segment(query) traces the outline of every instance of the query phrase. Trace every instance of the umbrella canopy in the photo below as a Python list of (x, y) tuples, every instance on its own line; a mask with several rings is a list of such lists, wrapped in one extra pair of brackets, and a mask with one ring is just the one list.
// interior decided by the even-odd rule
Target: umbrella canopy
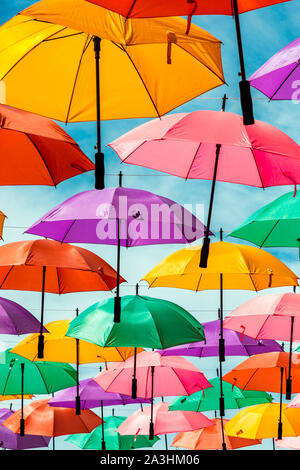
[[(41, 327), (39, 321), (26, 309), (17, 303), (11, 300), (1, 297), (0, 298), (0, 334), (4, 334), (21, 335), (29, 333), (39, 332)], [(42, 331), (47, 332), (46, 327)]]
[[(179, 410), (173, 411), (169, 411), (169, 403), (161, 403), (153, 406), (154, 435), (166, 434), (181, 431), (185, 431), (197, 429), (213, 425), (212, 421), (202, 414), (190, 411), (185, 411)], [(118, 428), (118, 432), (122, 435), (137, 435), (148, 434), (149, 430), (149, 424), (151, 412), (151, 407), (145, 407), (144, 410), (137, 410), (124, 421)]]
[[(6, 103), (13, 106), (66, 122), (96, 120), (96, 98), (95, 57), (93, 37), (101, 37), (100, 74), (101, 119), (112, 119), (160, 116), (191, 99), (224, 83), (221, 59), (220, 40), (193, 24), (189, 36), (185, 35), (186, 21), (180, 18), (133, 20), (126, 20), (119, 15), (91, 4), (83, 0), (43, 0), (27, 8), (0, 28), (0, 42), (6, 45), (0, 56), (0, 80), (4, 80), (6, 87)], [(171, 64), (166, 60), (171, 47)], [(19, 84), (27, 91), (22, 94)]]
[(117, 245), (119, 240), (120, 245), (126, 247), (161, 244), (178, 243), (189, 243), (204, 236), (205, 226), (192, 214), (186, 209), (172, 200), (155, 194), (151, 192), (138, 189), (126, 188), (120, 187), (86, 191), (73, 196), (51, 210), (31, 226), (26, 232), (63, 242), (76, 243), (85, 243)]
[(300, 436), (296, 436), (298, 437), (286, 437), (281, 440), (275, 439), (276, 445), (279, 448), (287, 448), (291, 449), (300, 450)]
[(121, 298), (123, 316), (121, 323), (114, 323), (114, 299), (110, 299), (96, 303), (87, 309), (71, 322), (67, 335), (72, 337), (86, 340), (103, 347), (122, 346), (127, 346), (155, 348), (163, 348), (188, 342), (203, 340), (204, 336), (202, 325), (190, 314), (186, 310), (172, 302), (161, 299), (138, 295), (128, 295)]
[(112, 416), (105, 418), (105, 423), (96, 428), (89, 434), (80, 434), (72, 435), (66, 438), (66, 441), (71, 443), (82, 449), (86, 449), (101, 450), (102, 425), (105, 429), (106, 450), (127, 450), (146, 447), (151, 447), (160, 439), (156, 436), (151, 442), (147, 436), (141, 435), (136, 436), (122, 435), (116, 430), (127, 418), (123, 416)]
[(266, 187), (280, 185), (290, 185), (291, 181), (300, 182), (300, 146), (288, 136), (272, 125), (256, 120), (255, 125), (245, 126), (241, 116), (230, 112), (224, 112), (204, 110), (187, 113), (175, 113), (145, 123), (113, 141), (109, 144), (115, 151), (123, 162), (150, 168), (184, 178), (213, 180), (216, 156), (216, 144), (220, 145), (217, 170), (215, 180), (260, 187)]
[[(206, 428), (189, 432), (183, 432), (178, 434), (174, 439), (172, 443), (172, 447), (177, 447), (195, 450), (222, 450), (223, 446), (221, 420), (216, 418), (211, 421), (215, 424)], [(226, 449), (229, 450), (261, 444), (261, 440), (249, 439), (238, 437), (232, 437), (225, 434)], [(229, 421), (224, 419), (224, 424)]]
[[(150, 399), (145, 399), (139, 398), (133, 399), (129, 396), (121, 394), (122, 393), (105, 392), (100, 385), (93, 380), (93, 378), (80, 381), (79, 387), (79, 391), (81, 403), (81, 409), (86, 409), (97, 408), (101, 406), (107, 406), (122, 405), (144, 403), (150, 403)], [(71, 387), (54, 394), (56, 395), (47, 402), (52, 406), (59, 407), (76, 408), (76, 401), (77, 387)]]
[(1, 163), (0, 185), (45, 185), (54, 186), (67, 179), (94, 169), (94, 165), (91, 161), (82, 151), (77, 144), (64, 130), (51, 120), (31, 113), (0, 104), (0, 151), (3, 156)]
[[(138, 18), (166, 16), (189, 16), (193, 11), (193, 15), (207, 15), (211, 14), (233, 15), (234, 11), (232, 0), (220, 0), (208, 2), (198, 2), (192, 5), (185, 0), (153, 0), (151, 1), (141, 0), (112, 0), (87, 0), (90, 2), (119, 13), (127, 18)], [(239, 0), (238, 5), (238, 12), (242, 13), (275, 4), (281, 3), (286, 0)]]
[(147, 274), (142, 278), (152, 287), (171, 287), (194, 290), (196, 291), (214, 289), (220, 289), (220, 273), (223, 278), (223, 289), (241, 289), (258, 291), (266, 288), (292, 285), (298, 285), (297, 276), (289, 268), (273, 255), (261, 249), (255, 247), (224, 242), (211, 243), (207, 268), (200, 268), (199, 263), (201, 252), (201, 246), (195, 245), (175, 252), (164, 259)]
[(230, 236), (246, 240), (261, 247), (300, 247), (299, 235), (300, 227), (300, 213), (299, 206), (300, 196), (299, 192), (289, 192), (281, 196), (270, 203), (257, 210), (244, 221), (240, 226), (230, 233)]
[[(187, 360), (181, 357), (163, 357), (157, 352), (148, 352), (144, 351), (136, 356), (137, 397), (144, 398), (185, 395), (189, 395), (197, 391), (211, 386), (201, 371), (193, 364)], [(108, 370), (100, 372), (94, 379), (105, 391), (123, 393), (127, 395), (131, 395), (131, 379), (133, 375), (134, 365), (134, 358), (129, 358), (125, 362), (109, 366)]]
[[(81, 415), (76, 415), (73, 409), (67, 408), (58, 408), (50, 406), (47, 399), (45, 400), (35, 400), (24, 408), (24, 418), (27, 432), (31, 435), (40, 435), (52, 437), (80, 433), (88, 433), (101, 424), (101, 419), (95, 413), (90, 410), (83, 410)], [(15, 433), (19, 433), (20, 429), (20, 423), (21, 411), (18, 410), (1, 424)]]
[[(72, 320), (59, 320), (46, 324), (47, 332), (44, 336), (44, 357), (42, 360), (47, 361), (77, 363), (77, 348), (76, 341), (69, 337), (65, 336)], [(118, 347), (101, 347), (86, 341), (80, 341), (78, 359), (78, 364), (123, 361), (134, 354), (134, 348)], [(37, 355), (38, 334), (32, 334), (25, 338), (10, 351), (32, 361), (40, 360)], [(138, 352), (143, 351), (140, 347)]]
[[(240, 364), (235, 367), (229, 372), (223, 376), (224, 381), (231, 383), (242, 389), (255, 390), (266, 390), (271, 392), (280, 393), (280, 390), (285, 391), (285, 381), (281, 385), (281, 369), (283, 369), (283, 374), (287, 376), (289, 364), (289, 353), (281, 352), (272, 352), (259, 355), (251, 356)], [(293, 374), (292, 393), (300, 392), (300, 354), (292, 353), (292, 368)]]
[[(258, 439), (273, 438), (277, 437), (278, 419), (280, 404), (278, 403), (269, 403), (267, 404), (261, 404), (252, 406), (238, 412), (225, 426), (225, 431), (228, 436), (242, 437), (250, 439)], [(288, 409), (286, 404), (282, 404), (282, 409), (283, 437), (294, 436), (298, 436), (300, 433), (300, 409)]]
[[(187, 397), (178, 397), (170, 406), (170, 410), (186, 410), (200, 412), (215, 410), (219, 409), (220, 385), (219, 376), (209, 381), (212, 387), (205, 390), (197, 392)], [(272, 401), (273, 399), (271, 395), (263, 391), (253, 391), (243, 390), (224, 381), (223, 381), (222, 385), (225, 403), (225, 409), (237, 409), (261, 403), (267, 403)]]
[(250, 85), (263, 93), (271, 99), (269, 100), (294, 100), (299, 99), (297, 92), (293, 84), (300, 79), (300, 69), (299, 65), (300, 53), (300, 38), (297, 38), (274, 55), (253, 74), (249, 79)]
[(296, 395), (288, 404), (288, 408), (300, 408), (300, 394)]
[(7, 217), (1, 210), (0, 213), (0, 240), (3, 240), (3, 231), (5, 218)]
[(4, 395), (21, 394), (22, 390), (22, 369), (21, 364), (24, 364), (23, 383), (23, 393), (28, 394), (49, 394), (76, 384), (76, 370), (70, 365), (65, 363), (45, 362), (32, 362), (8, 351), (0, 353), (0, 393)]
[[(219, 355), (220, 320), (208, 322), (202, 324), (205, 337), (205, 341), (191, 343), (179, 346), (172, 347), (164, 350), (159, 351), (161, 355), (165, 356), (174, 355), (178, 356), (211, 357)], [(261, 354), (267, 352), (278, 351), (282, 351), (282, 347), (274, 340), (256, 340), (247, 336), (232, 330), (224, 329), (225, 351), (225, 356), (250, 356), (254, 354)]]
[[(20, 399), (22, 399), (22, 395), (20, 394), (16, 394), (12, 395), (0, 395), (0, 401), (10, 401)], [(34, 395), (32, 394), (24, 394), (23, 397), (23, 399), (32, 399)]]

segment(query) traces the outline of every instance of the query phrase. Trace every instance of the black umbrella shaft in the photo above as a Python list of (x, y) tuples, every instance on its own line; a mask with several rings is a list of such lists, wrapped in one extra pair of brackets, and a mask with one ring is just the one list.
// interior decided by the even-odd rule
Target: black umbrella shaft
[(219, 157), (221, 146), (221, 144), (216, 144), (216, 153), (215, 160), (213, 177), (211, 191), (210, 198), (208, 215), (206, 232), (206, 236), (209, 236), (210, 227), (211, 221), (212, 211), (214, 196), (216, 180), (218, 167)]
[(100, 71), (99, 67), (100, 63), (100, 44), (101, 40), (98, 36), (93, 38), (94, 42), (95, 59), (96, 71), (96, 108), (97, 130), (97, 152), (101, 153), (101, 127), (100, 106)]
[(291, 371), (292, 361), (292, 346), (293, 340), (294, 320), (294, 316), (292, 316), (291, 319), (291, 323), (290, 342), (289, 361), (288, 372), (288, 376), (286, 382), (286, 399), (289, 400), (291, 399), (292, 387)]
[(239, 17), (238, 4), (237, 0), (233, 0), (233, 4), (234, 16), (235, 20), (236, 32), (238, 47), (239, 56), (240, 64), (240, 71), (242, 80), (246, 80), (244, 57), (243, 51), (241, 34)]
[(220, 314), (219, 316), (220, 320), (220, 330), (219, 349), (219, 356), (220, 362), (224, 362), (225, 360), (225, 344), (223, 334), (223, 273), (220, 273), (220, 310), (219, 308)]
[(278, 432), (278, 439), (281, 440), (282, 438), (282, 400), (283, 382), (283, 377), (284, 369), (282, 366), (280, 369), (280, 406), (279, 413)]
[(41, 315), (40, 330), (40, 334), (38, 340), (38, 358), (43, 358), (44, 356), (44, 338), (43, 334), (44, 322), (44, 313), (45, 293), (46, 272), (46, 266), (43, 266), (42, 279), (42, 289), (41, 310)]
[(117, 280), (116, 293), (117, 297), (119, 297), (120, 289), (120, 253), (121, 249), (120, 232), (120, 218), (118, 218), (117, 223), (117, 265)]
[(137, 349), (135, 346), (134, 351), (134, 366), (133, 371), (132, 388), (132, 398), (135, 399), (137, 398), (137, 386), (136, 371), (136, 367), (137, 353)]
[(221, 415), (220, 420), (221, 418), (221, 422), (222, 438), (222, 450), (227, 450), (226, 445), (225, 437), (224, 426), (223, 418)]
[(24, 372), (25, 364), (23, 363), (21, 363), (21, 410), (20, 429), (20, 436), (24, 436), (25, 435), (25, 431), (24, 412)]
[(101, 423), (102, 431), (102, 450), (106, 450), (105, 439), (104, 422), (104, 417), (103, 404), (103, 400), (101, 400), (101, 413), (102, 425)]
[(149, 440), (154, 440), (154, 431), (153, 412), (153, 405), (154, 385), (154, 366), (151, 366), (151, 414), (150, 419), (149, 436)]

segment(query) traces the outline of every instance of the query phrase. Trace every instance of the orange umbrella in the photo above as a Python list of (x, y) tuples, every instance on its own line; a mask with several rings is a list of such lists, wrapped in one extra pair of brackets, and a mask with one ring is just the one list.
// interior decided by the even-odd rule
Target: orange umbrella
[[(38, 358), (43, 358), (44, 346), (43, 326), (44, 318), (44, 292), (61, 294), (74, 292), (95, 291), (110, 291), (117, 285), (117, 272), (101, 258), (89, 250), (65, 243), (61, 243), (51, 240), (33, 240), (29, 241), (9, 243), (0, 247), (0, 289), (35, 291), (42, 292), (41, 317), (41, 327), (38, 346)], [(125, 282), (122, 277), (120, 282)]]
[[(102, 419), (91, 410), (82, 410), (81, 415), (75, 415), (75, 409), (58, 407), (53, 407), (48, 404), (48, 398), (41, 400), (37, 400), (31, 403), (24, 408), (23, 413), (27, 433), (31, 435), (40, 435), (53, 437), (57, 436), (81, 433), (89, 433), (102, 423)], [(20, 424), (21, 410), (18, 410), (2, 423), (6, 427), (16, 434), (20, 432)]]
[(59, 126), (53, 121), (44, 117), (0, 104), (0, 146), (1, 162), (0, 185), (42, 185), (55, 186), (59, 183), (69, 178), (94, 169), (94, 164), (82, 151), (74, 140)]
[[(216, 419), (212, 419), (215, 425), (194, 431), (182, 432), (176, 435), (171, 445), (173, 447), (177, 447), (195, 450), (222, 450), (223, 446), (221, 419), (214, 418)], [(261, 444), (261, 440), (255, 439), (249, 439), (230, 436), (224, 435), (227, 450), (241, 448), (243, 447)], [(230, 421), (223, 419), (224, 423)]]
[[(251, 356), (229, 372), (223, 376), (223, 380), (232, 384), (244, 390), (254, 390), (267, 391), (276, 393), (280, 393), (279, 419), (278, 428), (278, 439), (282, 439), (282, 395), (285, 391), (287, 381), (283, 381), (283, 375), (286, 379), (288, 375), (290, 354), (283, 352), (271, 352), (263, 354)], [(292, 393), (300, 392), (300, 354), (294, 353), (291, 356), (291, 363), (293, 380), (292, 385)]]

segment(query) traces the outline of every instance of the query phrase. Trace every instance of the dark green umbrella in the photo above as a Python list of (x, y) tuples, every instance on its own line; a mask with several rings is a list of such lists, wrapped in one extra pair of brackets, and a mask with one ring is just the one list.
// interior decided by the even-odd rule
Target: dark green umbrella
[[(105, 429), (106, 450), (127, 450), (148, 447), (152, 447), (159, 439), (156, 435), (153, 440), (149, 440), (148, 436), (144, 435), (133, 436), (127, 435), (121, 435), (115, 430), (128, 418), (123, 416), (113, 416), (105, 418), (104, 431)], [(102, 424), (88, 434), (77, 434), (68, 436), (67, 441), (83, 449), (102, 450)]]
[[(114, 323), (114, 299), (110, 299), (96, 303), (85, 310), (75, 319), (71, 322), (66, 335), (91, 342), (103, 347), (138, 347), (158, 349), (164, 349), (178, 345), (205, 340), (203, 326), (186, 310), (174, 303), (161, 299), (137, 295), (128, 295), (121, 298), (123, 317), (120, 323)], [(132, 388), (132, 397), (136, 399), (136, 381), (134, 372)]]
[(251, 242), (261, 247), (296, 247), (300, 248), (300, 192), (290, 192), (281, 196), (258, 210), (251, 215), (236, 229), (230, 233), (230, 236), (246, 240)]
[(46, 362), (47, 361), (37, 362), (32, 362), (27, 359), (12, 353), (7, 350), (0, 354), (0, 395), (7, 395), (22, 394), (21, 405), (21, 425), (20, 434), (24, 436), (23, 403), (23, 398), (24, 394), (49, 394), (68, 387), (76, 385), (76, 370), (70, 365), (66, 363)]
[[(220, 387), (219, 376), (209, 381), (212, 387), (206, 389), (195, 393), (191, 395), (177, 398), (170, 407), (170, 410), (180, 410), (201, 412), (206, 411), (217, 410), (219, 407)], [(272, 402), (273, 399), (271, 395), (263, 391), (253, 391), (243, 390), (227, 382), (223, 381), (223, 391), (225, 403), (225, 409), (237, 409), (257, 404)]]

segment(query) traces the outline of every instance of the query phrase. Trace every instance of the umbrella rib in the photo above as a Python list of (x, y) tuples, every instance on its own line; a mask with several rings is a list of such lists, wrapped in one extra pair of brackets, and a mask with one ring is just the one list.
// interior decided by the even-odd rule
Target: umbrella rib
[(37, 151), (40, 156), (49, 175), (53, 183), (53, 186), (56, 187), (56, 184), (54, 180), (47, 164), (42, 154), (37, 146), (33, 140), (30, 136), (29, 134), (25, 133), (26, 136), (30, 141), (34, 147)]
[(271, 101), (273, 98), (284, 84), (288, 79), (295, 71), (299, 65), (300, 63), (299, 61), (296, 65), (283, 81), (276, 90), (270, 98)]
[(45, 389), (46, 389), (48, 394), (51, 393), (51, 392), (48, 387), (40, 370), (39, 366), (35, 364), (39, 374), (41, 378), (43, 383), (44, 383)]
[[(257, 369), (255, 369), (255, 370), (252, 374), (251, 376), (246, 383), (242, 389), (242, 390), (246, 390), (245, 389), (256, 373), (257, 373)], [(239, 388), (241, 388), (240, 386)]]
[(263, 189), (265, 189), (264, 186), (260, 172), (258, 166), (257, 161), (256, 161), (252, 145), (250, 148), (250, 149), (252, 153), (253, 158), (255, 162), (257, 170), (261, 183)]
[(93, 38), (88, 35), (85, 42), (79, 61), (74, 81), (71, 95), (70, 99), (67, 113), (66, 118), (66, 124), (68, 121), (70, 112), (75, 91), (75, 89), (77, 82), (81, 65), (84, 53), (85, 53), (91, 42), (92, 39)]
[(146, 143), (148, 142), (146, 140), (144, 141), (140, 144), (125, 157), (124, 160), (120, 161), (123, 163), (135, 152)]
[(57, 277), (58, 289), (58, 293), (59, 295), (63, 292), (61, 292), (60, 283), (60, 276), (59, 271), (57, 266), (56, 269)]
[(268, 234), (263, 241), (261, 245), (260, 243), (260, 248), (264, 245), (266, 241), (269, 237), (270, 235), (273, 231), (277, 225), (279, 223), (280, 219), (278, 219)]
[(161, 116), (150, 93), (139, 71), (134, 63), (132, 59), (124, 47), (123, 45), (122, 47), (123, 51), (125, 52), (130, 61), (138, 75), (146, 91), (157, 114), (160, 119), (161, 117)]
[(63, 238), (61, 241), (62, 244), (65, 240), (70, 231), (77, 220), (78, 219), (74, 219), (70, 225)]
[(191, 163), (186, 176), (185, 181), (187, 180), (190, 173), (191, 169), (193, 165), (199, 150), (202, 144), (202, 143), (201, 141), (196, 151)]
[(257, 292), (257, 289), (252, 278), (252, 274), (250, 272), (249, 275), (250, 278), (255, 291)]
[(7, 274), (6, 273), (5, 277), (0, 286), (0, 289), (2, 289), (4, 284), (6, 281), (9, 275), (14, 267), (14, 265), (12, 265), (9, 270)]

